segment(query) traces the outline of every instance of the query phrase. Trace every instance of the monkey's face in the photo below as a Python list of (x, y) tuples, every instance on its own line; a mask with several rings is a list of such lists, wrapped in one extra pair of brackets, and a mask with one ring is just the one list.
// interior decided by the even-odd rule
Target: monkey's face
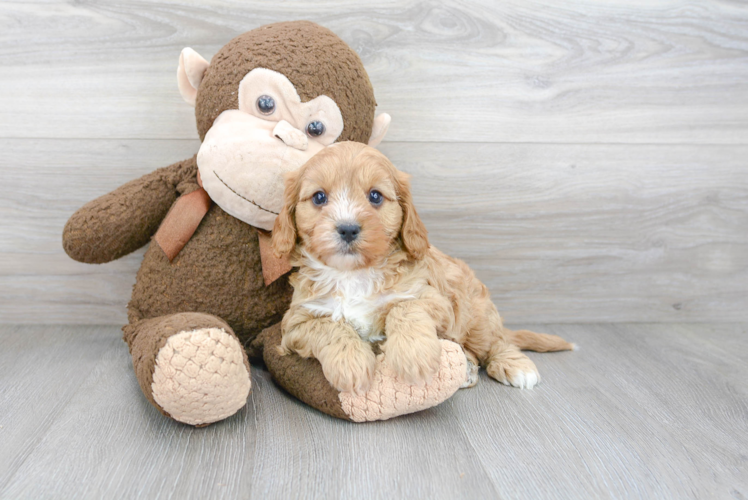
[(243, 78), (238, 89), (238, 109), (224, 111), (219, 115), (206, 135), (198, 154), (197, 161), (203, 185), (213, 201), (229, 214), (256, 227), (271, 230), (282, 205), (283, 183), (284, 174), (298, 168), (315, 154), (335, 141), (343, 130), (343, 119), (339, 108), (331, 98), (323, 95), (306, 102), (302, 102), (293, 84), (282, 74), (263, 68), (255, 68)]
[(264, 26), (235, 37), (219, 51), (210, 63), (189, 47), (181, 51), (177, 73), (179, 89), (186, 102), (196, 107), (198, 131), (203, 141), (197, 157), (198, 168), (204, 187), (212, 199), (229, 214), (256, 227), (271, 230), (282, 205), (284, 174), (298, 168), (319, 151), (338, 140), (366, 142), (373, 146), (379, 143), (386, 133), (391, 118), (385, 112), (374, 118), (375, 102), (372, 88), (359, 57), (342, 40), (329, 30), (308, 21), (295, 21)]

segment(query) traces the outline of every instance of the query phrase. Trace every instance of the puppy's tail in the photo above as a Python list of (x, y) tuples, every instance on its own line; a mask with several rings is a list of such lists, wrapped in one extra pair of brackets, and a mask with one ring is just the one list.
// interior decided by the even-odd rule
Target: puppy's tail
[(547, 334), (537, 333), (527, 330), (521, 330), (515, 331), (504, 329), (505, 334), (510, 343), (514, 344), (522, 350), (529, 350), (539, 352), (545, 352), (571, 350), (577, 350), (576, 344), (570, 343), (558, 336)]

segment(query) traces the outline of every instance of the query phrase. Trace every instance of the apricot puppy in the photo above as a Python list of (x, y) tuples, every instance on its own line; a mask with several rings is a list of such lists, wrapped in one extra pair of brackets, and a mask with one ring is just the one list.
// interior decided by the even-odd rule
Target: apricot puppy
[(557, 336), (505, 329), (488, 291), (464, 262), (450, 257), (428, 244), (427, 232), (412, 203), (408, 175), (398, 171), (382, 153), (358, 142), (341, 142), (325, 149), (286, 177), (283, 207), (275, 222), (272, 243), (277, 256), (288, 255), (299, 270), (289, 278), (295, 290), (290, 308), (283, 318), (281, 351), (318, 359), (329, 382), (340, 391), (366, 392), (376, 362), (372, 343), (379, 343), (388, 363), (403, 379), (414, 384), (428, 381), (439, 368), (440, 337), (461, 344), (471, 366), (470, 386), (477, 382), (477, 365), (485, 366), (489, 375), (504, 384), (531, 389), (541, 380), (536, 367), (520, 350), (551, 351), (573, 349), (573, 345)]

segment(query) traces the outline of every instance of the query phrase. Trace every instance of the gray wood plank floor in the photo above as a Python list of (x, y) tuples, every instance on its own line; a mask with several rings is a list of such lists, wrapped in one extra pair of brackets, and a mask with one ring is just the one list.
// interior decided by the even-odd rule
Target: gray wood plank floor
[(253, 388), (247, 406), (231, 419), (199, 430), (165, 419), (144, 400), (134, 380), (127, 351), (115, 326), (0, 326), (0, 498), (430, 498), (748, 498), (748, 327), (743, 324), (704, 325), (692, 324), (581, 325), (522, 325), (561, 335), (582, 345), (578, 352), (530, 355), (538, 365), (544, 380), (535, 391), (511, 390), (483, 376), (477, 388), (461, 391), (438, 408), (386, 422), (355, 424), (335, 420), (306, 407), (277, 388), (263, 369), (253, 366)]

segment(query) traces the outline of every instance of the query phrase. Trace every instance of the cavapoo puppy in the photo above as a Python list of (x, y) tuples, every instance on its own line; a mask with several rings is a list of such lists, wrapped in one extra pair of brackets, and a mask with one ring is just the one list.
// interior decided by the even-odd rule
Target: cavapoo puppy
[(536, 366), (519, 350), (552, 351), (573, 349), (573, 345), (557, 336), (505, 329), (488, 291), (464, 262), (447, 256), (429, 244), (427, 232), (412, 203), (408, 175), (398, 171), (381, 152), (357, 142), (343, 142), (324, 149), (286, 178), (284, 205), (275, 223), (271, 242), (277, 256), (290, 255), (291, 262), (300, 269), (290, 277), (294, 290), (291, 306), (283, 318), (281, 351), (318, 359), (329, 382), (340, 391), (366, 392), (375, 366), (375, 346), (383, 352), (388, 363), (402, 379), (412, 383), (426, 382), (438, 371), (441, 349), (438, 337), (461, 344), (471, 366), (468, 386), (477, 383), (477, 366), (484, 366), (490, 376), (504, 384), (531, 389), (540, 381)]

